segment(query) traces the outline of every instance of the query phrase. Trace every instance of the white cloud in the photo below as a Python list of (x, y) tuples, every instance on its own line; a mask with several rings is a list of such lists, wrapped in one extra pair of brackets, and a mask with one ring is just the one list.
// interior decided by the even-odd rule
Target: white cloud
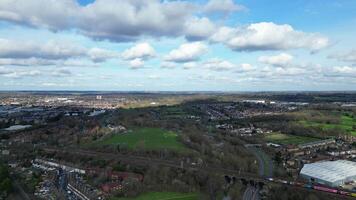
[(71, 57), (78, 57), (82, 56), (86, 54), (86, 49), (81, 47), (76, 46), (69, 44), (59, 44), (61, 43), (51, 41), (44, 44), (37, 43), (28, 41), (19, 41), (3, 39), (0, 39), (0, 58), (18, 58), (22, 59), (31, 58), (56, 59), (65, 59)]
[(197, 67), (198, 65), (198, 63), (196, 62), (185, 62), (187, 63), (183, 63), (183, 68), (186, 69), (192, 69)]
[(289, 64), (290, 64), (293, 59), (293, 56), (289, 54), (285, 53), (283, 53), (273, 56), (262, 56), (258, 58), (258, 61), (265, 64), (269, 64), (270, 65), (283, 67)]
[(89, 61), (80, 59), (71, 59), (69, 60), (59, 61), (54, 64), (55, 66), (62, 67), (100, 67), (100, 64), (96, 63), (93, 63)]
[(241, 70), (244, 71), (250, 71), (254, 70), (254, 68), (251, 64), (247, 63), (242, 63), (240, 66)]
[(244, 6), (240, 5), (234, 3), (233, 0), (211, 0), (205, 5), (204, 10), (209, 13), (223, 13), (223, 14), (232, 12), (244, 10), (246, 9)]
[(213, 23), (207, 18), (199, 18), (195, 17), (190, 20), (187, 21), (185, 27), (186, 25), (185, 32), (186, 38), (189, 40), (202, 40), (207, 38), (211, 36), (216, 30), (217, 26)]
[(147, 35), (152, 36), (172, 36), (181, 34), (183, 30), (186, 19), (192, 15), (195, 6), (191, 3), (182, 1), (170, 1), (150, 0), (146, 1), (132, 0), (97, 0), (86, 6), (80, 6), (76, 0), (62, 0), (58, 1), (38, 0), (33, 1), (25, 0), (0, 0), (0, 20), (4, 20), (19, 24), (41, 28), (46, 28), (53, 31), (58, 31), (75, 29), (81, 33), (92, 38), (102, 40), (107, 39), (113, 41), (121, 41), (136, 40), (138, 37)]
[(108, 59), (115, 58), (119, 57), (118, 53), (109, 50), (98, 48), (91, 48), (87, 53), (90, 59), (94, 62), (102, 62), (107, 60)]
[(6, 75), (7, 74), (12, 72), (8, 69), (4, 67), (0, 66), (0, 75)]
[(142, 60), (154, 57), (156, 54), (154, 48), (148, 43), (140, 43), (126, 50), (122, 53), (122, 57), (127, 60), (139, 59), (143, 59)]
[(356, 74), (356, 67), (344, 66), (336, 66), (334, 67), (333, 68), (333, 72), (345, 74)]
[(263, 22), (259, 23), (251, 24), (246, 27), (239, 27), (234, 29), (227, 27), (221, 27), (211, 38), (211, 42), (221, 42), (236, 51), (245, 51), (268, 50), (274, 50), (295, 49), (302, 48), (310, 50), (311, 52), (315, 52), (328, 46), (329, 42), (328, 38), (315, 33), (307, 33), (300, 31), (294, 30), (293, 27), (287, 24), (281, 25), (275, 24), (271, 22)]
[(183, 63), (186, 62), (195, 61), (199, 59), (199, 57), (208, 51), (208, 47), (204, 44), (201, 42), (194, 42), (192, 43), (188, 43), (180, 45), (181, 46), (177, 49), (172, 50), (169, 54), (164, 57), (165, 62), (166, 61), (173, 62), (179, 62)]
[(67, 77), (72, 75), (72, 72), (70, 70), (62, 68), (63, 69), (58, 69), (51, 72), (51, 75), (55, 77)]
[(168, 62), (162, 62), (161, 64), (161, 68), (171, 69), (177, 67), (177, 64), (176, 63)]
[(274, 73), (275, 75), (284, 76), (289, 76), (302, 75), (306, 73), (307, 72), (306, 70), (302, 68), (295, 67), (285, 68), (279, 67), (277, 68), (276, 68)]
[(161, 79), (161, 77), (157, 75), (149, 75), (148, 78), (151, 79), (158, 80), (156, 79)]
[(129, 63), (129, 64), (132, 70), (133, 69), (138, 69), (143, 67), (144, 65), (144, 61), (143, 61), (139, 58), (138, 58), (131, 60)]
[(235, 64), (232, 63), (228, 61), (215, 58), (207, 61), (203, 63), (204, 67), (205, 67), (211, 70), (219, 71), (223, 71), (230, 70), (236, 67)]
[(235, 37), (236, 33), (235, 34), (236, 30), (235, 29), (230, 27), (222, 26), (223, 27), (219, 27), (216, 31), (211, 37), (210, 39), (212, 42), (216, 42), (225, 43), (230, 39), (234, 37)]
[(38, 70), (18, 70), (10, 69), (2, 67), (0, 67), (0, 75), (8, 78), (12, 78), (16, 79), (26, 77), (33, 77), (42, 75), (42, 73)]
[(44, 59), (36, 58), (21, 59), (13, 58), (0, 58), (0, 65), (3, 66), (8, 66), (12, 65), (17, 66), (42, 66), (55, 65), (56, 63), (56, 61)]
[(36, 65), (55, 65), (57, 60), (62, 60), (84, 58), (88, 58), (95, 62), (103, 62), (108, 59), (118, 57), (117, 53), (112, 51), (103, 49), (97, 48), (88, 49), (80, 46), (68, 43), (62, 43), (51, 41), (42, 44), (31, 41), (19, 41), (3, 39), (0, 39), (0, 63), (7, 65), (18, 65), (22, 66), (29, 65), (27, 66)]
[(330, 55), (329, 58), (334, 58), (340, 60), (338, 61), (348, 62), (355, 63), (356, 65), (356, 49), (354, 49), (346, 53), (340, 54)]

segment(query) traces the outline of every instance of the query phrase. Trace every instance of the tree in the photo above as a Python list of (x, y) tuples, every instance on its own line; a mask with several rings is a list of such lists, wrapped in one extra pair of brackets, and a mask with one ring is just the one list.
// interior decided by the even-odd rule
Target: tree
[(282, 162), (282, 156), (281, 152), (277, 151), (279, 152), (275, 153), (274, 160), (277, 164), (278, 165), (280, 165)]
[(117, 152), (120, 152), (120, 144), (117, 144)]
[(0, 164), (0, 194), (4, 192), (6, 194), (8, 194), (12, 189), (12, 184), (9, 175), (8, 167), (6, 165)]
[(8, 178), (7, 178), (1, 182), (0, 187), (0, 191), (5, 191), (3, 192), (9, 193), (12, 189), (12, 184), (10, 179)]

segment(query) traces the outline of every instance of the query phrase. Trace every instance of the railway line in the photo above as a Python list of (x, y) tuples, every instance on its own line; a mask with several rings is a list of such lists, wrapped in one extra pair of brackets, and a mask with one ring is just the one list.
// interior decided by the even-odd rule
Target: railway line
[[(277, 178), (266, 177), (262, 177), (256, 174), (243, 172), (240, 172), (236, 170), (229, 169), (213, 166), (203, 165), (205, 166), (198, 167), (191, 165), (187, 165), (183, 168), (194, 170), (202, 170), (208, 172), (214, 172), (235, 177), (237, 179), (241, 179), (252, 180), (256, 182), (273, 183), (284, 185), (288, 187), (297, 188), (301, 188), (307, 190), (314, 190), (320, 192), (328, 193), (335, 196), (340, 197), (352, 197), (356, 198), (356, 193), (349, 192), (327, 187), (298, 182), (292, 182)], [(152, 164), (170, 167), (175, 168), (182, 168), (181, 163), (176, 161), (166, 160), (154, 158), (150, 158), (139, 156), (116, 154), (112, 153), (96, 152), (87, 150), (79, 149), (68, 149), (50, 148), (46, 147), (41, 149), (44, 151), (50, 153), (62, 153), (81, 156), (96, 157), (101, 159), (110, 160), (115, 160), (122, 161), (133, 164), (137, 164), (152, 165)]]

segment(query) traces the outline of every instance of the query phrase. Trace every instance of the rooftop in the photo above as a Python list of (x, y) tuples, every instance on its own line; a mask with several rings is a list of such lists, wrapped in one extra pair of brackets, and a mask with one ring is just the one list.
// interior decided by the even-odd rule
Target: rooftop
[(353, 177), (356, 177), (356, 162), (349, 161), (345, 160), (338, 160), (336, 161), (328, 161), (318, 162), (310, 164), (305, 164), (301, 171), (301, 174), (316, 178), (322, 180), (330, 182), (333, 182), (342, 180)]

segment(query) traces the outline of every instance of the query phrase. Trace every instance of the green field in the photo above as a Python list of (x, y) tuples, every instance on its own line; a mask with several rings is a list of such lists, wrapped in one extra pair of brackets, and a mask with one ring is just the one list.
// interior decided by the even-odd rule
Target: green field
[(131, 149), (141, 148), (149, 150), (164, 149), (179, 150), (177, 151), (185, 150), (184, 145), (177, 140), (177, 134), (171, 131), (168, 131), (157, 128), (142, 128), (138, 129), (134, 129), (133, 131), (122, 134), (118, 134), (104, 139), (95, 143), (98, 145), (117, 145), (119, 144), (128, 148)]
[(279, 133), (272, 133), (274, 134), (270, 134), (265, 137), (268, 142), (276, 143), (284, 145), (291, 144), (296, 144), (296, 145), (305, 143), (312, 142), (320, 139), (317, 138), (301, 136), (290, 135)]
[(167, 118), (180, 118), (186, 116), (187, 114), (181, 107), (171, 106), (172, 107), (167, 107), (161, 110), (160, 113)]
[(338, 129), (346, 131), (346, 132), (356, 136), (356, 130), (352, 128), (354, 127), (352, 126), (356, 126), (356, 118), (353, 118), (349, 116), (343, 115), (342, 114), (339, 124), (334, 124), (320, 123), (311, 121), (307, 121), (303, 120), (299, 121), (302, 125), (309, 127), (319, 127), (325, 130), (332, 129)]
[(192, 193), (183, 193), (165, 192), (150, 192), (139, 196), (135, 198), (113, 198), (110, 200), (198, 200), (199, 196), (198, 194)]

